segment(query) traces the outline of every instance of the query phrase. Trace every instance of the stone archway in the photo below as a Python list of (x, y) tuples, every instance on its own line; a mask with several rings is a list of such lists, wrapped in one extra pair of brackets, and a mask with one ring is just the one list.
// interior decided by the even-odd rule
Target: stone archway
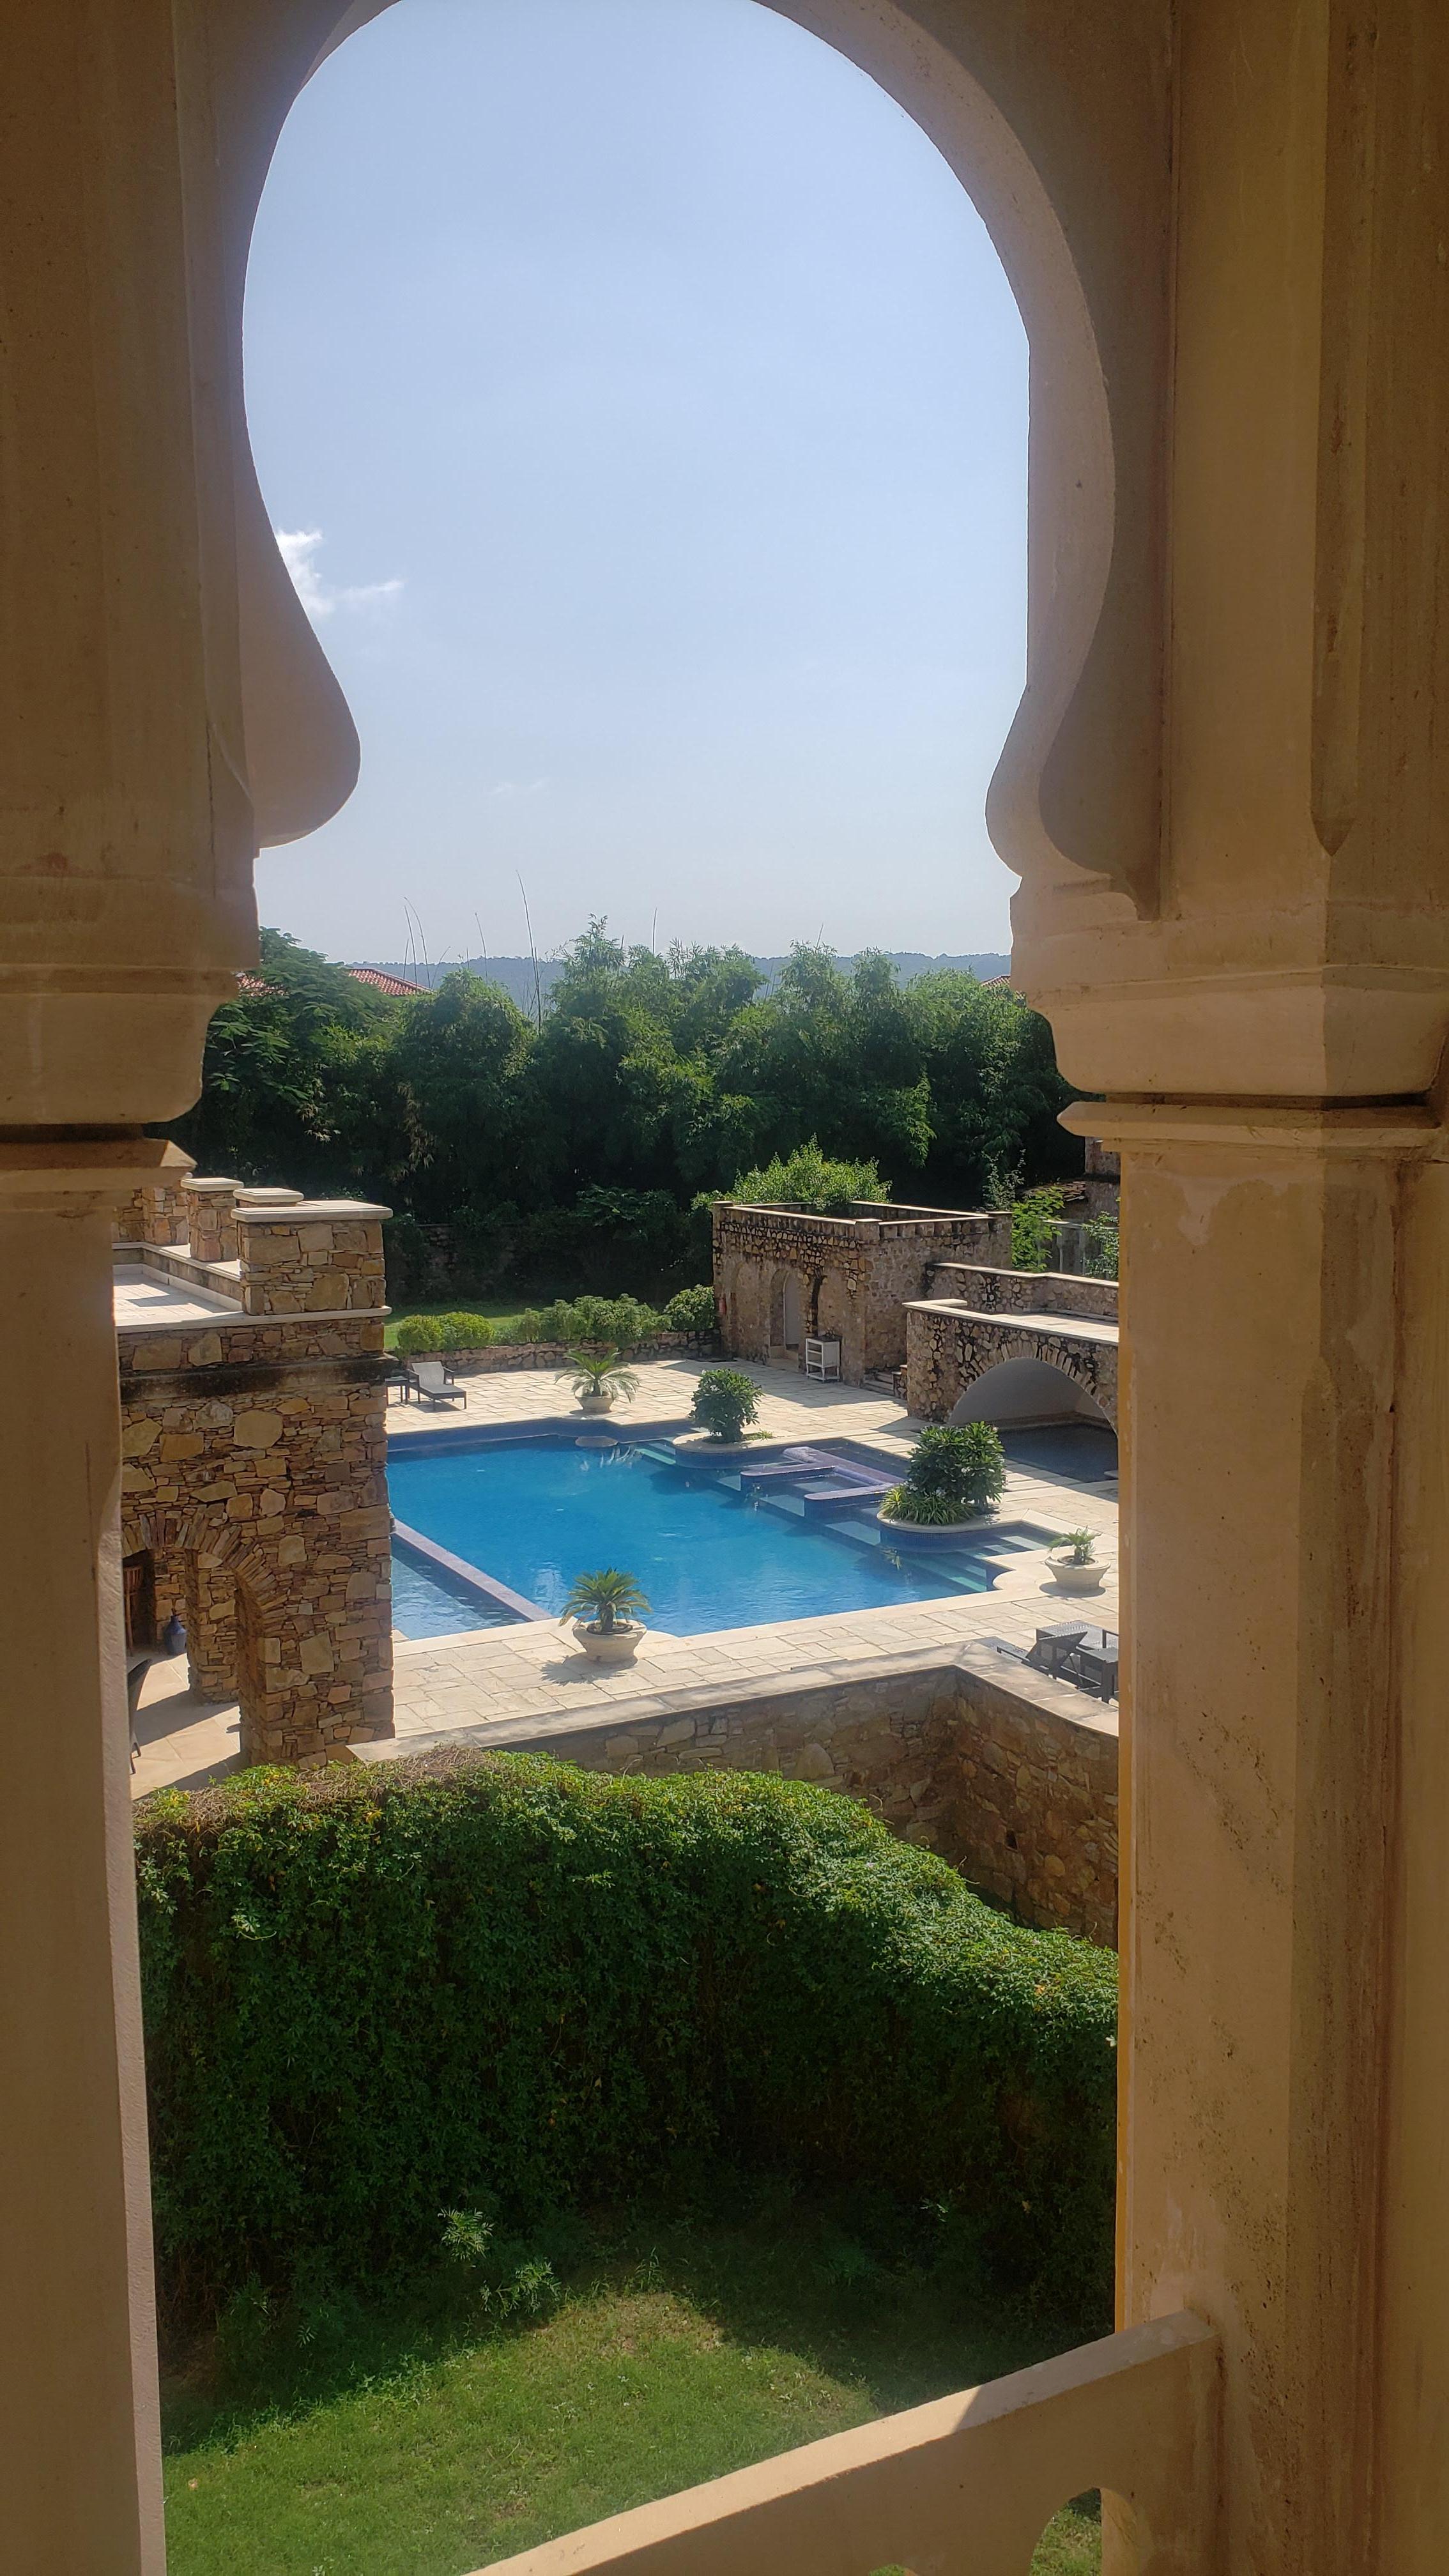
[[(145, 1552), (159, 1571), (157, 1588), (169, 1607), (178, 1609), (186, 1628), (190, 1687), (195, 1698), (212, 1701), (238, 1700), (242, 1759), (262, 1759), (266, 1733), (266, 1659), (259, 1641), (283, 1612), (285, 1588), (278, 1570), (244, 1524), (233, 1522), (211, 1505), (125, 1513), (122, 1543), (127, 1554)], [(244, 1652), (243, 1628), (250, 1648)]]
[[(1140, 903), (1151, 896), (1158, 849), (1159, 485), (1142, 467), (1159, 440), (1169, 315), (1167, 261), (1124, 263), (1119, 214), (1102, 182), (1108, 168), (1140, 197), (1136, 235), (1166, 242), (1171, 132), (1153, 47), (1123, 49), (1119, 29), (1101, 47), (1115, 84), (1116, 119), (1084, 161), (1079, 142), (1082, 27), (1070, 0), (1047, 0), (1062, 18), (1059, 44), (1044, 25), (1029, 49), (995, 0), (965, 0), (944, 42), (892, 0), (764, 0), (876, 81), (933, 143), (981, 214), (1021, 313), (1031, 351), (1027, 681), (989, 793), (991, 837), (1025, 879), (1045, 890), (1059, 881), (1064, 859)], [(239, 483), (242, 678), (252, 796), (264, 845), (296, 837), (346, 792), (317, 774), (354, 765), (356, 744), (333, 680), (271, 538), (241, 413), (240, 291), (229, 310)], [(232, 212), (249, 234), (275, 146), (295, 97), (331, 54), (393, 4), (382, 0), (299, 0), (260, 77), (245, 8), (217, 30), (228, 119), (222, 158), (237, 196)], [(323, 754), (315, 746), (324, 698)]]
[(1076, 1367), (1061, 1359), (1047, 1361), (1025, 1352), (986, 1360), (972, 1370), (948, 1418), (953, 1424), (980, 1421), (1024, 1427), (1053, 1423), (1082, 1422), (1115, 1431), (1114, 1417)]

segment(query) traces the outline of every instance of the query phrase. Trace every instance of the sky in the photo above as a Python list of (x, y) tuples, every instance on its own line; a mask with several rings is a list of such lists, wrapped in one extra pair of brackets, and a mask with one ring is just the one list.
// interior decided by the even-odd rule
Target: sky
[(413, 905), (430, 958), (526, 949), (521, 875), (540, 951), (552, 952), (598, 912), (631, 941), (730, 941), (771, 954), (798, 938), (932, 952), (1005, 949), (1012, 877), (989, 849), (982, 803), (1021, 688), (1024, 653), (1026, 350), (1018, 313), (981, 220), (932, 143), (886, 94), (834, 50), (752, 0), (401, 0), (324, 62), (288, 120), (260, 210), (247, 286), (247, 405), (262, 487), (296, 583), (350, 702), (364, 746), (359, 787), (329, 826), (258, 862), (261, 917), (336, 956), (403, 957)]

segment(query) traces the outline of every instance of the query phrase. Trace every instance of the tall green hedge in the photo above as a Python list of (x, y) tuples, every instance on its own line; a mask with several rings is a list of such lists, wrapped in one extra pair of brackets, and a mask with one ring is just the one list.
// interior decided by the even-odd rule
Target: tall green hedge
[(447, 1763), (252, 1775), (197, 1797), (162, 1792), (138, 1811), (138, 1862), (158, 2248), (171, 2290), (189, 2299), (212, 2296), (252, 2273), (285, 2279), (304, 2255), (369, 2271), (437, 2247), (443, 2210), (494, 2195), (518, 2214), (632, 2193), (685, 2159), (782, 2168), (829, 2185), (866, 2182), (916, 2202), (946, 2199), (977, 2224), (986, 2260), (1060, 2307), (1095, 2308), (1110, 2267), (1115, 1975), (1110, 1953), (1018, 1927), (974, 1898), (943, 1862), (897, 1841), (859, 1805), (806, 1785), (739, 1773), (645, 1781), (588, 1774), (537, 1756), (453, 1756)]

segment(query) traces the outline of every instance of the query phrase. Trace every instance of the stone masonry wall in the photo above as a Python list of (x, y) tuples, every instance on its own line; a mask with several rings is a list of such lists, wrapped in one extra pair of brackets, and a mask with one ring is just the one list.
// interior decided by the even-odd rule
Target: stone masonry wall
[(260, 1640), (256, 1676), (241, 1692), (242, 1755), (249, 1762), (313, 1759), (391, 1731), (390, 1517), (386, 1499), (384, 1393), (378, 1360), (251, 1373), (254, 1383), (196, 1385), (198, 1373), (122, 1375), (123, 1546), (188, 1559), (185, 1596), (196, 1688), (221, 1697), (244, 1681), (227, 1635), (239, 1589), (250, 1599)]
[(925, 1293), (931, 1265), (947, 1260), (1010, 1261), (1010, 1219), (1003, 1212), (893, 1211), (888, 1206), (847, 1217), (818, 1217), (787, 1208), (720, 1202), (714, 1209), (714, 1283), (720, 1308), (722, 1345), (732, 1355), (760, 1359), (784, 1343), (783, 1280), (788, 1273), (799, 1283), (802, 1332), (840, 1338), (842, 1379), (858, 1385), (866, 1371), (896, 1368), (906, 1355), (904, 1303)]
[(1115, 1322), (1118, 1316), (1118, 1282), (1080, 1274), (1035, 1272), (950, 1262), (932, 1264), (928, 1297), (958, 1301), (980, 1311), (1050, 1313)]
[[(179, 1606), (187, 1624), (193, 1688), (204, 1697), (239, 1696), (242, 1758), (248, 1763), (317, 1761), (392, 1732), (390, 1530), (387, 1489), (380, 1210), (349, 1204), (307, 1204), (240, 1215), (241, 1268), (226, 1279), (237, 1305), (169, 1323), (164, 1315), (118, 1332), (123, 1452), (123, 1550), (152, 1554), (158, 1605)], [(200, 1266), (173, 1254), (163, 1266), (182, 1288)], [(215, 1286), (227, 1275), (214, 1267), (202, 1274)]]
[[(565, 1371), (574, 1345), (557, 1342), (499, 1342), (480, 1348), (422, 1354), (426, 1357), (442, 1357), (457, 1376), (527, 1369)], [(692, 1352), (696, 1346), (690, 1335), (663, 1330), (631, 1346), (626, 1356), (629, 1364), (646, 1359)], [(583, 1344), (584, 1349), (602, 1349), (602, 1344)]]
[(491, 1722), (447, 1743), (545, 1752), (587, 1768), (649, 1776), (714, 1768), (780, 1772), (859, 1798), (905, 1839), (937, 1851), (982, 1893), (1038, 1928), (1063, 1928), (1109, 1946), (1115, 1941), (1117, 1890), (1117, 1722), (1114, 1710), (997, 1656), (991, 1648), (966, 1647), (951, 1661), (913, 1660), (846, 1681), (788, 1678), (728, 1698), (704, 1688), (659, 1701), (621, 1702), (605, 1716)]
[(185, 1245), (189, 1236), (182, 1183), (168, 1181), (137, 1190), (117, 1208), (112, 1229), (116, 1241), (160, 1245)]
[(203, 1177), (193, 1174), (182, 1187), (186, 1213), (188, 1249), (193, 1259), (204, 1264), (228, 1263), (238, 1259), (238, 1235), (235, 1213), (235, 1199), (239, 1185), (235, 1180), (219, 1177)]
[(386, 1303), (381, 1223), (388, 1211), (361, 1203), (305, 1201), (284, 1210), (249, 1207), (240, 1199), (236, 1206), (243, 1309), (250, 1315), (308, 1314), (353, 1308), (378, 1309)]
[(996, 1318), (964, 1312), (953, 1305), (925, 1303), (909, 1307), (906, 1388), (908, 1409), (913, 1419), (947, 1421), (961, 1396), (991, 1369), (1011, 1359), (1029, 1359), (1055, 1369), (1097, 1404), (1115, 1429), (1118, 1404), (1118, 1348), (1115, 1341), (1073, 1337), (1070, 1320), (1064, 1317), (1060, 1333), (1016, 1322), (1009, 1313)]

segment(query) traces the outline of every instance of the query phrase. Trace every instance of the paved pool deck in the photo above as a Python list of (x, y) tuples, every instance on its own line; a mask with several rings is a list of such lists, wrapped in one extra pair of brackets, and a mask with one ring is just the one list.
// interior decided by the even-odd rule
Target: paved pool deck
[[(1002, 1514), (1053, 1531), (1080, 1526), (1099, 1532), (1106, 1577), (1102, 1593), (1079, 1602), (1064, 1598), (1047, 1573), (1044, 1552), (1014, 1559), (991, 1591), (679, 1638), (650, 1632), (631, 1667), (602, 1668), (589, 1663), (559, 1625), (543, 1621), (411, 1642), (395, 1635), (395, 1737), (357, 1750), (364, 1760), (392, 1760), (453, 1731), (486, 1723), (604, 1710), (610, 1703), (709, 1687), (723, 1694), (741, 1684), (817, 1671), (847, 1673), (921, 1649), (973, 1645), (990, 1636), (1029, 1645), (1036, 1627), (1080, 1613), (1097, 1625), (1117, 1626), (1116, 1482), (1088, 1485), (1013, 1465), (1008, 1470)], [(136, 1796), (165, 1785), (197, 1786), (238, 1766), (236, 1705), (201, 1704), (190, 1697), (184, 1663), (153, 1667), (142, 1696), (137, 1732), (143, 1748), (132, 1777)], [(850, 1438), (894, 1461), (905, 1457), (918, 1430), (894, 1401), (876, 1391), (808, 1383), (793, 1370), (743, 1364), (762, 1389), (758, 1429), (775, 1441)], [(497, 1430), (536, 1428), (570, 1412), (567, 1380), (553, 1371), (497, 1371), (466, 1380), (467, 1408), (392, 1407), (388, 1431), (400, 1444), (450, 1423)], [(614, 1419), (631, 1430), (683, 1421), (704, 1362), (679, 1358), (639, 1364), (640, 1392)]]

